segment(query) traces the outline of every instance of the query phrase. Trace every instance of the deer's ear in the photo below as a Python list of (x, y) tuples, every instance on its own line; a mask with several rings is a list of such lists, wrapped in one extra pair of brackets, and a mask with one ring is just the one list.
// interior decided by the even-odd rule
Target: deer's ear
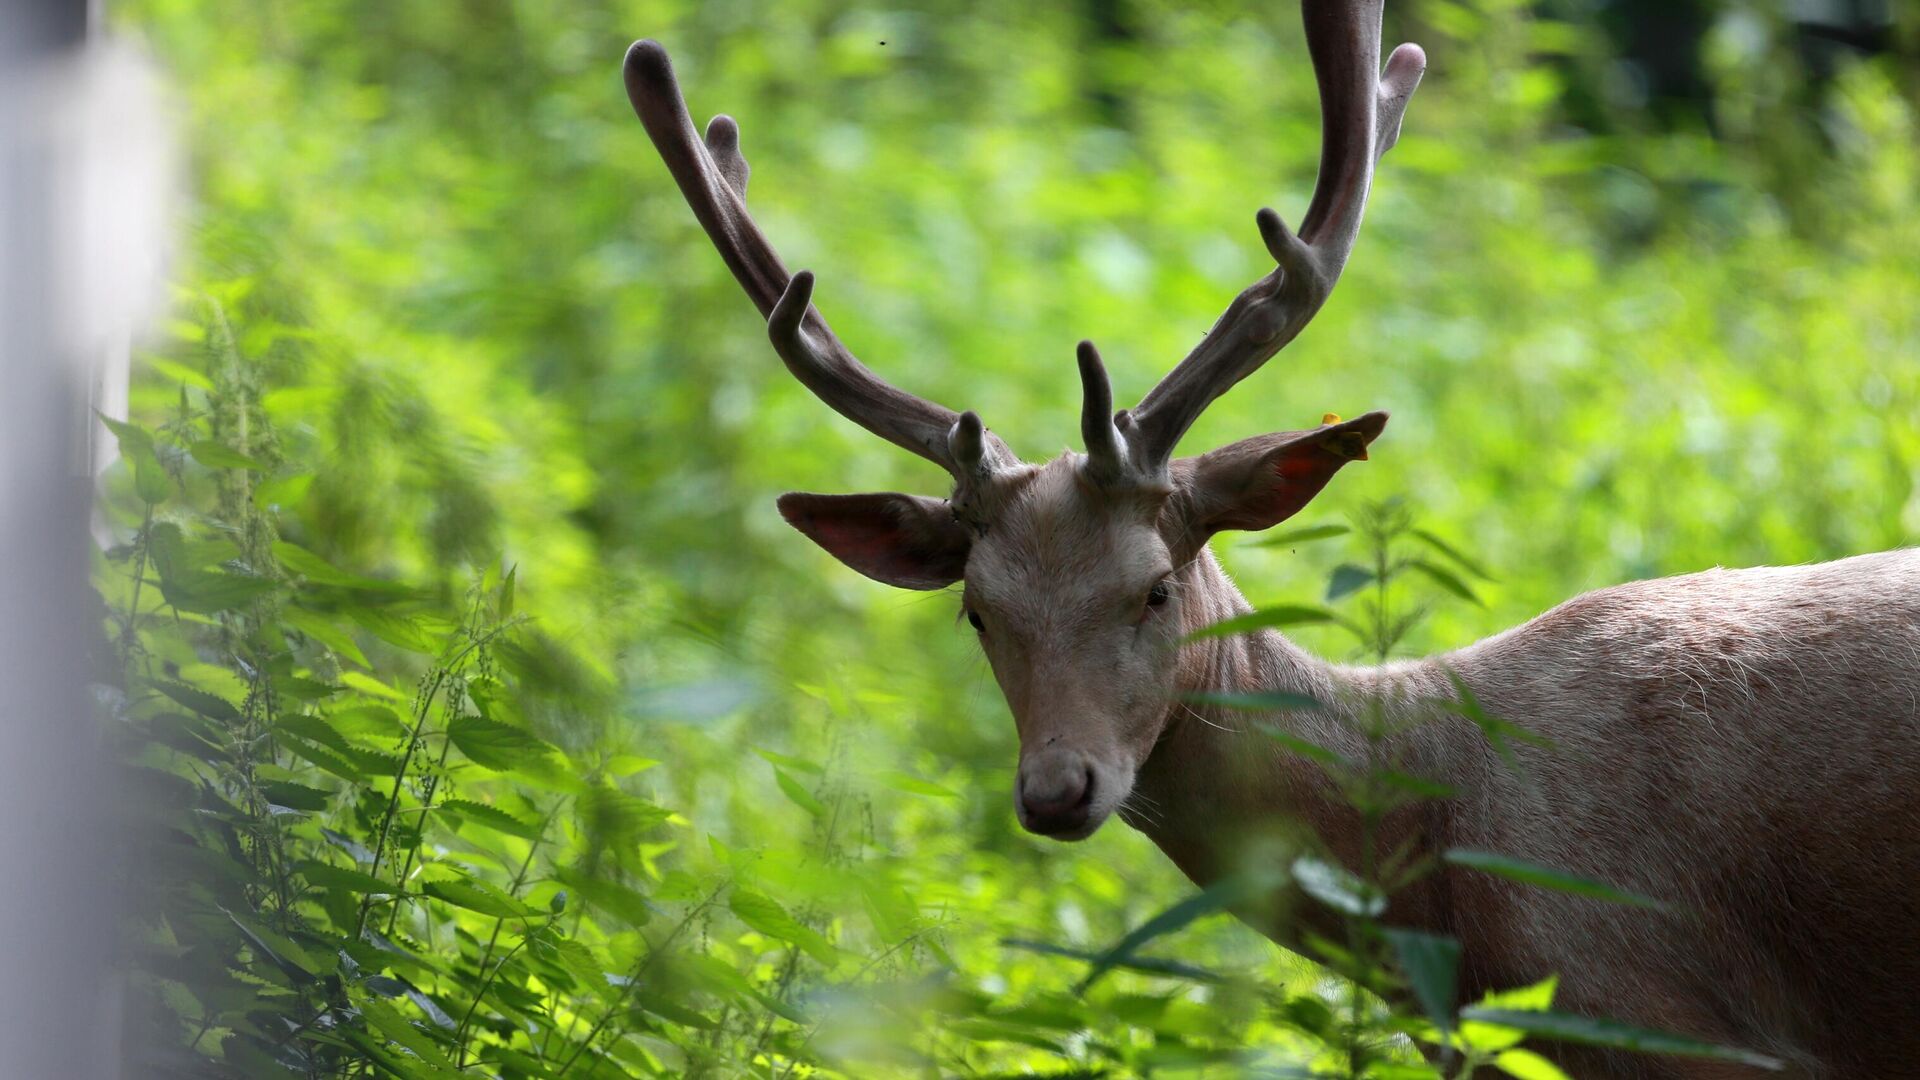
[(1329, 423), (1310, 431), (1280, 432), (1247, 439), (1185, 461), (1185, 475), (1176, 477), (1186, 495), (1187, 533), (1201, 540), (1223, 529), (1260, 531), (1288, 518), (1305, 506), (1346, 462), (1367, 458), (1367, 447), (1385, 428), (1387, 413), (1373, 412), (1349, 421)]
[(917, 590), (939, 590), (961, 579), (972, 539), (943, 500), (896, 493), (837, 495), (789, 493), (777, 500), (785, 520), (852, 569), (886, 584)]

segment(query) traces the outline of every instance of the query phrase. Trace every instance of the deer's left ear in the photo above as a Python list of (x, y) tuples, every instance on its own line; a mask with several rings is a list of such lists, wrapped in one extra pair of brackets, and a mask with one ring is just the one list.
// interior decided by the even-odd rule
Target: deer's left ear
[(962, 578), (972, 539), (943, 500), (897, 493), (835, 495), (788, 493), (778, 498), (779, 511), (789, 523), (852, 569), (883, 583), (915, 590), (939, 590)]
[(1367, 446), (1382, 432), (1388, 418), (1385, 412), (1372, 412), (1352, 420), (1326, 424), (1314, 430), (1273, 433), (1244, 440), (1177, 463), (1175, 480), (1184, 495), (1185, 532), (1200, 541), (1216, 532), (1227, 529), (1253, 531), (1265, 529), (1289, 517), (1305, 506), (1346, 462), (1367, 459)]

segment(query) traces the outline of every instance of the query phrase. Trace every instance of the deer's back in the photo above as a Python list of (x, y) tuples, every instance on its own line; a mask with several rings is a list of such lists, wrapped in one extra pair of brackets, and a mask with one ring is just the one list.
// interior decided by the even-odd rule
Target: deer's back
[(1479, 973), (1494, 982), (1563, 972), (1567, 1004), (1731, 1039), (1767, 1042), (1789, 1057), (1827, 1063), (1813, 1075), (1892, 1075), (1872, 1070), (1911, 1066), (1920, 1047), (1920, 893), (1920, 550), (1905, 550), (1804, 567), (1720, 570), (1611, 588), (1582, 596), (1522, 626), (1449, 658), (1491, 711), (1554, 741), (1554, 750), (1521, 749), (1525, 778), (1515, 776), (1490, 752), (1477, 752), (1469, 769), (1489, 796), (1455, 804), (1451, 842), (1501, 851), (1613, 881), (1676, 905), (1664, 915), (1516, 887), (1455, 871), (1449, 882), (1464, 938), (1522, 943), (1490, 963), (1521, 969)]

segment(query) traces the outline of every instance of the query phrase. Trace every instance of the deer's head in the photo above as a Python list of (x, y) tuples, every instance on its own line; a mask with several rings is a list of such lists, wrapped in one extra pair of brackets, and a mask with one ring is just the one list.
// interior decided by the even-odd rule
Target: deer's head
[(1084, 454), (1068, 453), (1042, 466), (1023, 463), (971, 412), (958, 413), (884, 383), (849, 353), (811, 303), (815, 280), (805, 271), (790, 275), (745, 208), (748, 170), (734, 121), (720, 115), (698, 136), (661, 45), (640, 40), (627, 52), (625, 80), (632, 103), (702, 226), (766, 320), (772, 344), (794, 376), (836, 411), (870, 431), (945, 468), (955, 480), (948, 499), (897, 493), (782, 496), (779, 507), (786, 520), (854, 570), (897, 587), (934, 591), (964, 582), (963, 604), (1016, 720), (1022, 745), (1015, 804), (1025, 828), (1065, 840), (1088, 836), (1124, 800), (1169, 716), (1183, 634), (1197, 624), (1181, 592), (1182, 574), (1216, 531), (1264, 529), (1294, 514), (1383, 430), (1385, 413), (1244, 440), (1196, 457), (1173, 458), (1175, 445), (1209, 403), (1290, 343), (1327, 299), (1357, 237), (1375, 163), (1397, 138), (1402, 113), (1425, 68), (1420, 48), (1403, 44), (1379, 76), (1380, 0), (1304, 0), (1303, 15), (1321, 96), (1323, 143), (1318, 183), (1299, 232), (1289, 231), (1271, 209), (1255, 218), (1276, 268), (1237, 296), (1199, 346), (1132, 409), (1114, 411), (1110, 381), (1091, 342), (1079, 344)]

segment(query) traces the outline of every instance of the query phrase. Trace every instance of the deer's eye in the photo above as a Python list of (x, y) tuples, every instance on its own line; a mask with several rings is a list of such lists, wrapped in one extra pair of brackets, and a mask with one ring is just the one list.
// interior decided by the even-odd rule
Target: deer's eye
[(1170, 589), (1166, 581), (1162, 580), (1154, 585), (1147, 594), (1146, 603), (1148, 607), (1159, 607), (1165, 604), (1170, 598)]
[(984, 633), (985, 629), (984, 624), (978, 613), (970, 608), (966, 608), (965, 615), (968, 622), (977, 632)]

